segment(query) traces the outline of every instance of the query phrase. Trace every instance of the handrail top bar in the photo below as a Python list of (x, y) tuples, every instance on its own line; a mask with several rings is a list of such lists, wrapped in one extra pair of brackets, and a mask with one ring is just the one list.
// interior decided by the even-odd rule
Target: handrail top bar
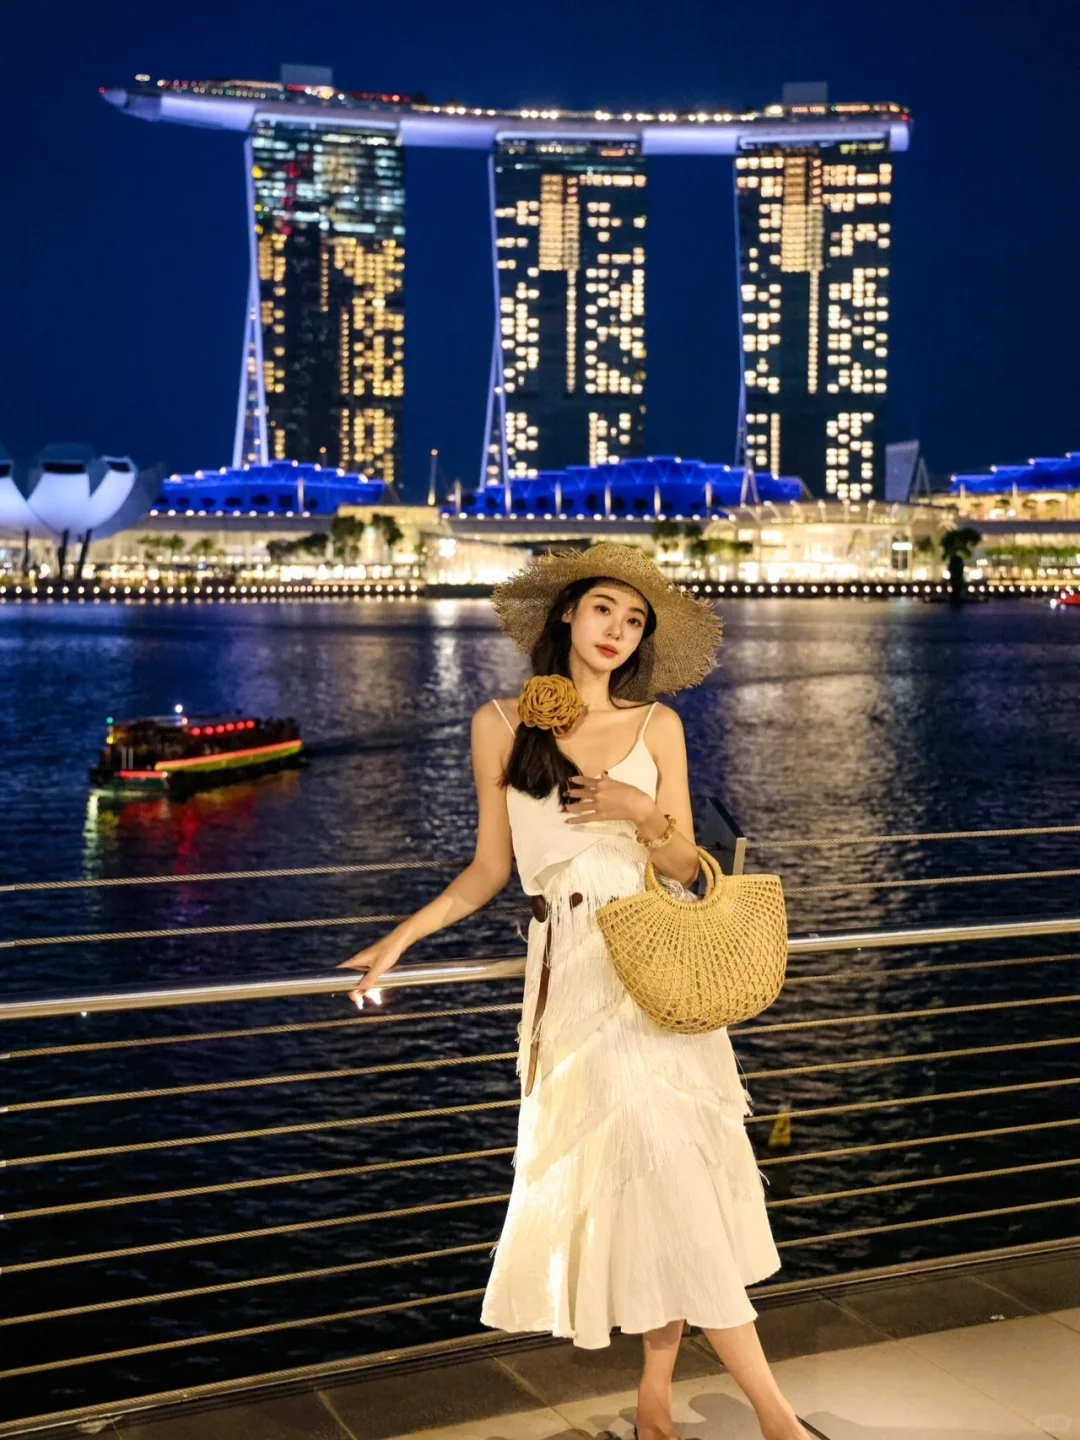
[[(0, 1002), (0, 1022), (112, 1011), (151, 1009), (193, 1004), (209, 1004), (342, 993), (347, 994), (362, 977), (363, 972), (338, 970), (331, 974), (132, 991)], [(902, 930), (858, 930), (790, 936), (788, 946), (789, 956), (870, 949), (874, 950), (989, 940), (1029, 938), (1080, 932), (1080, 915), (1036, 921), (1005, 921), (971, 925), (927, 927)], [(380, 978), (379, 989), (523, 978), (525, 968), (525, 956), (398, 966)]]

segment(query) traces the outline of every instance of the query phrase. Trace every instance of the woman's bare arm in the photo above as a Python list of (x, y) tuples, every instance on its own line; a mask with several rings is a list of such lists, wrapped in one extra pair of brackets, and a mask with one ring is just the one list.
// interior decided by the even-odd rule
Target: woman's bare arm
[(401, 922), (378, 941), (346, 960), (340, 967), (367, 970), (353, 994), (359, 995), (376, 984), (379, 977), (396, 964), (404, 950), (420, 939), (437, 932), (480, 910), (505, 887), (512, 873), (512, 845), (505, 791), (498, 783), (512, 740), (505, 724), (489, 701), (473, 713), (471, 731), (472, 764), (478, 804), (478, 822), (473, 859), (434, 899)]
[(684, 731), (681, 718), (675, 710), (667, 706), (658, 706), (649, 730), (654, 739), (655, 756), (660, 773), (656, 801), (640, 826), (641, 833), (650, 838), (661, 835), (666, 827), (665, 815), (670, 814), (676, 822), (675, 832), (667, 842), (649, 852), (655, 869), (689, 886), (697, 876), (699, 868), (688, 780), (688, 765)]

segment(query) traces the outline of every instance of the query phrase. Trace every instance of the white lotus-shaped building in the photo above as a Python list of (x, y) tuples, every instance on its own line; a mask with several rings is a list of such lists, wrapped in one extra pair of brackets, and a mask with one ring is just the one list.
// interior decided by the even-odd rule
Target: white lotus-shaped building
[(138, 468), (130, 457), (96, 456), (88, 445), (50, 445), (32, 462), (18, 464), (0, 447), (0, 536), (65, 541), (78, 542), (90, 535), (101, 538), (138, 521), (152, 504), (157, 482), (157, 475), (147, 475), (141, 483)]

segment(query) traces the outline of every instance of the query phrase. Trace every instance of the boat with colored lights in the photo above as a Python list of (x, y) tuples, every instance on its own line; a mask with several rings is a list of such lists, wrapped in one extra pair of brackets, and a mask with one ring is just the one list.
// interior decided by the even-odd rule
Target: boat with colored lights
[(88, 774), (93, 788), (108, 793), (145, 794), (179, 794), (229, 783), (298, 764), (303, 756), (303, 744), (297, 720), (250, 717), (241, 712), (234, 714), (186, 715), (179, 711), (173, 715), (107, 721), (106, 743)]

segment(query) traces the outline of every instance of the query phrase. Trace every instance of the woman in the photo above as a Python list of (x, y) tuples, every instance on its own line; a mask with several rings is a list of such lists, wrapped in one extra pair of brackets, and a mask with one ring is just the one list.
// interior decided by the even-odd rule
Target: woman
[(472, 753), (479, 817), (474, 860), (437, 898), (343, 964), (367, 972), (353, 993), (358, 1002), (412, 943), (479, 910), (507, 885), (514, 857), (532, 906), (518, 1062), (522, 1094), (512, 1194), (483, 1304), (482, 1323), (508, 1331), (548, 1331), (589, 1349), (609, 1345), (612, 1327), (643, 1335), (644, 1365), (636, 1404), (638, 1440), (670, 1440), (671, 1382), (684, 1322), (700, 1326), (749, 1399), (766, 1440), (811, 1440), (779, 1389), (762, 1352), (746, 1287), (779, 1268), (754, 1155), (742, 1119), (751, 1110), (726, 1030), (681, 1036), (659, 1029), (637, 1009), (612, 967), (594, 911), (611, 898), (641, 891), (647, 858), (672, 889), (691, 885), (698, 873), (683, 731), (677, 712), (651, 698), (698, 683), (714, 667), (721, 626), (714, 612), (667, 582), (647, 555), (629, 546), (601, 542), (586, 551), (545, 555), (495, 588), (492, 605), (505, 630), (529, 653), (534, 673), (517, 700), (487, 701), (472, 717)]

